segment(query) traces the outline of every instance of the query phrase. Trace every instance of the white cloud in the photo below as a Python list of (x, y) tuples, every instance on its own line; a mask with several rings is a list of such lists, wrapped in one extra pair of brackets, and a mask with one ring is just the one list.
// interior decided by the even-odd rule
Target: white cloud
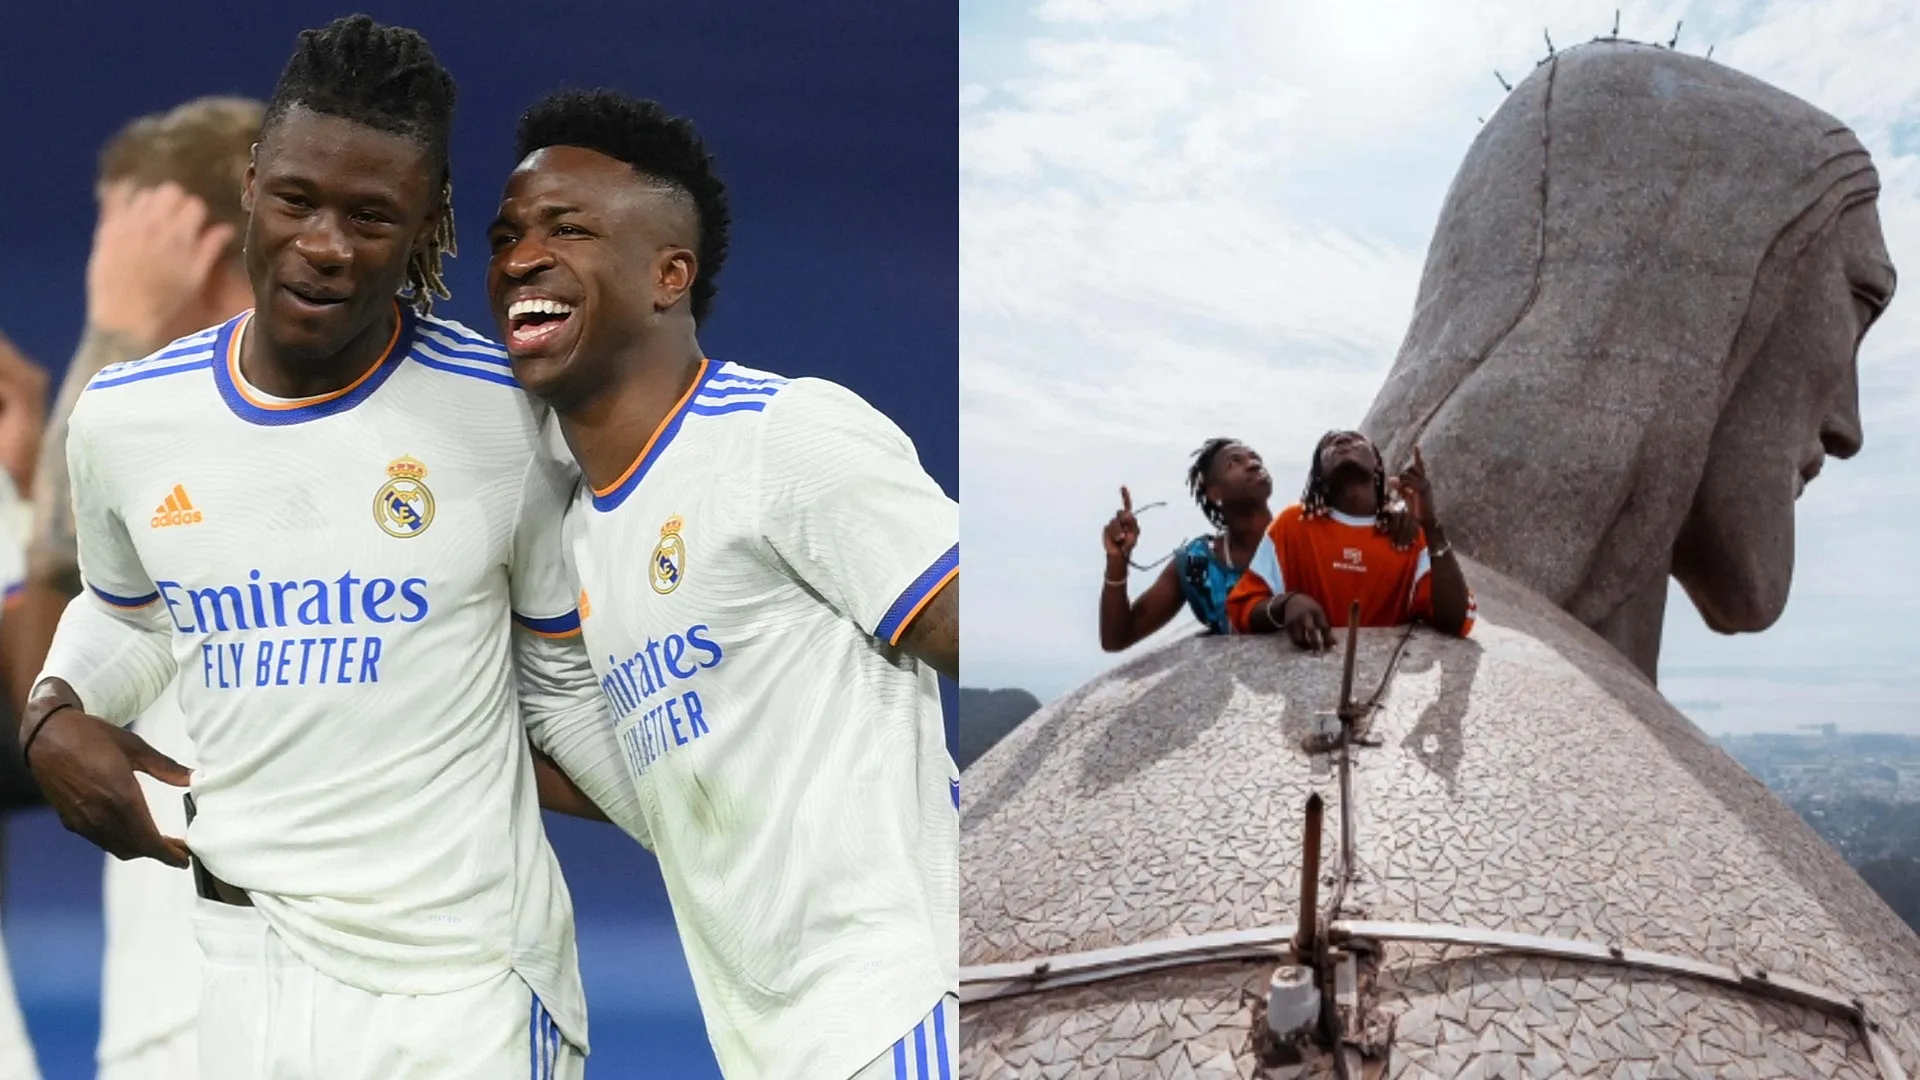
[(1071, 22), (1095, 24), (1110, 21), (1138, 20), (1185, 13), (1192, 8), (1192, 0), (1045, 0), (1034, 10), (1037, 17), (1048, 22)]
[[(1264, 451), (1277, 476), (1277, 498), (1293, 498), (1314, 437), (1363, 416), (1402, 339), (1442, 195), (1468, 145), (1503, 98), (1494, 70), (1516, 85), (1546, 53), (1543, 25), (1561, 49), (1611, 31), (1611, 10), (1571, 1), (1488, 0), (1479, 4), (1044, 0), (1020, 18), (961, 33), (961, 301), (963, 529), (973, 571), (964, 598), (968, 685), (1024, 685), (1046, 696), (1073, 687), (1113, 661), (1098, 651), (1099, 531), (1128, 483), (1137, 502), (1170, 501), (1143, 520), (1142, 562), (1205, 527), (1182, 487), (1188, 452), (1207, 437), (1232, 433)], [(1768, 634), (1727, 640), (1707, 632), (1681, 598), (1669, 615), (1668, 665), (1778, 665), (1784, 656), (1843, 666), (1861, 651), (1831, 620), (1849, 614), (1869, 626), (1910, 626), (1920, 614), (1920, 574), (1861, 572), (1864, 551), (1913, 560), (1910, 507), (1920, 503), (1920, 402), (1920, 296), (1902, 296), (1869, 338), (1860, 363), (1867, 450), (1851, 463), (1832, 462), (1801, 503), (1794, 603)], [(1853, 124), (1877, 159), (1884, 187), (1880, 214), (1895, 263), (1920, 276), (1920, 14), (1890, 0), (1808, 4), (1650, 3), (1622, 5), (1621, 36), (1664, 43), (1683, 18), (1682, 51), (1703, 52), (1799, 95)]]

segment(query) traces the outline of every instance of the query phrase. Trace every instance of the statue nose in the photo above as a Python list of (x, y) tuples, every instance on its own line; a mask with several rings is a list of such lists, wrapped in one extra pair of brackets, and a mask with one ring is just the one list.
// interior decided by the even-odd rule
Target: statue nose
[(1820, 441), (1827, 455), (1843, 460), (1849, 459), (1859, 452), (1863, 445), (1863, 433), (1857, 410), (1849, 406), (1830, 414), (1823, 423), (1820, 432)]

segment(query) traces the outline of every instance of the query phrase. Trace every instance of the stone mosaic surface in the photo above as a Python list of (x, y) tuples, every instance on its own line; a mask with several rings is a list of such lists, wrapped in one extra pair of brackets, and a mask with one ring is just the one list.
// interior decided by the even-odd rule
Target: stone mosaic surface
[[(1416, 631), (1370, 732), (1380, 745), (1355, 751), (1356, 876), (1346, 896), (1348, 917), (1448, 924), (1571, 937), (1783, 973), (1864, 1000), (1912, 1076), (1920, 1076), (1920, 941), (1811, 830), (1670, 706), (1619, 655), (1560, 610), (1481, 567), (1469, 565), (1483, 620), (1468, 642)], [(1313, 790), (1327, 798), (1326, 861), (1338, 862), (1338, 774), (1300, 744), (1338, 697), (1340, 659), (1302, 655), (1280, 640), (1202, 639), (1177, 643), (1117, 670), (1035, 714), (963, 776), (961, 933), (963, 965), (999, 963), (1185, 935), (1294, 922), (1304, 802)], [(1849, 1029), (1731, 991), (1566, 962), (1516, 975), (1511, 959), (1383, 970), (1382, 1011), (1402, 1010), (1397, 1075), (1661, 1075), (1628, 1063), (1693, 1061), (1703, 1075), (1849, 1075), (1863, 1051)], [(1195, 970), (963, 1008), (966, 1076), (1247, 1075), (1252, 1061), (1232, 1046), (1230, 1014), (1241, 987), (1262, 988), (1266, 967)], [(1127, 1045), (1215, 1015), (1220, 1038), (1190, 1041), (1162, 1068), (1102, 1045), (1101, 1029), (1132, 1001), (1157, 1015)], [(1518, 1055), (1522, 1016), (1528, 1055), (1554, 1054), (1577, 1073), (1490, 1071), (1454, 1054), (1470, 1035), (1477, 1053)], [(1399, 632), (1363, 632), (1356, 695), (1371, 694)], [(1617, 1004), (1615, 1031), (1641, 1031), (1641, 1044), (1584, 1034)], [(1677, 1039), (1687, 1057), (1646, 1056), (1645, 1039)], [(1440, 1031), (1432, 1045), (1410, 1042), (1414, 1031)], [(1420, 981), (1444, 973), (1445, 995)]]
[[(1587, 1077), (1869, 1080), (1879, 1074), (1850, 1028), (1810, 1010), (1734, 995), (1692, 980), (1649, 977), (1618, 969), (1560, 961), (1491, 956), (1457, 948), (1390, 946), (1379, 976), (1379, 1013), (1395, 1026), (1390, 1052), (1363, 1067), (1364, 1075), (1394, 1078), (1516, 1078), (1522, 1080)], [(1261, 1068), (1251, 1050), (1257, 1003), (1269, 965), (1218, 964), (994, 1003), (970, 1011), (963, 1020), (959, 1074), (969, 1080), (1003, 1077), (1307, 1080), (1335, 1076), (1330, 1059), (1322, 1055), (1301, 1064)]]

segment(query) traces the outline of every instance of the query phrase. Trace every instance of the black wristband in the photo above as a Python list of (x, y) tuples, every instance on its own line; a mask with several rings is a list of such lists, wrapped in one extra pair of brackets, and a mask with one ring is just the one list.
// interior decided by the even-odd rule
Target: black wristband
[(33, 743), (48, 724), (52, 717), (62, 709), (73, 708), (78, 708), (70, 702), (61, 702), (46, 712), (24, 742), (21, 749), (22, 761), (30, 769), (28, 754)]

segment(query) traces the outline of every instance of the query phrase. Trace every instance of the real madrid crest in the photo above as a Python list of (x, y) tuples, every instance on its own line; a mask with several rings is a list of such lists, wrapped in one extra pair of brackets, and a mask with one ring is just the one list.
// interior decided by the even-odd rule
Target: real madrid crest
[(434, 516), (434, 498), (424, 482), (427, 470), (423, 464), (409, 456), (404, 456), (388, 464), (387, 471), (390, 478), (379, 490), (375, 498), (373, 510), (376, 522), (387, 534), (400, 538), (407, 538), (421, 534), (431, 523)]
[(661, 595), (672, 593), (685, 577), (687, 558), (686, 544), (679, 534), (685, 523), (677, 514), (670, 517), (661, 527), (661, 538), (650, 559), (649, 579), (653, 589)]

